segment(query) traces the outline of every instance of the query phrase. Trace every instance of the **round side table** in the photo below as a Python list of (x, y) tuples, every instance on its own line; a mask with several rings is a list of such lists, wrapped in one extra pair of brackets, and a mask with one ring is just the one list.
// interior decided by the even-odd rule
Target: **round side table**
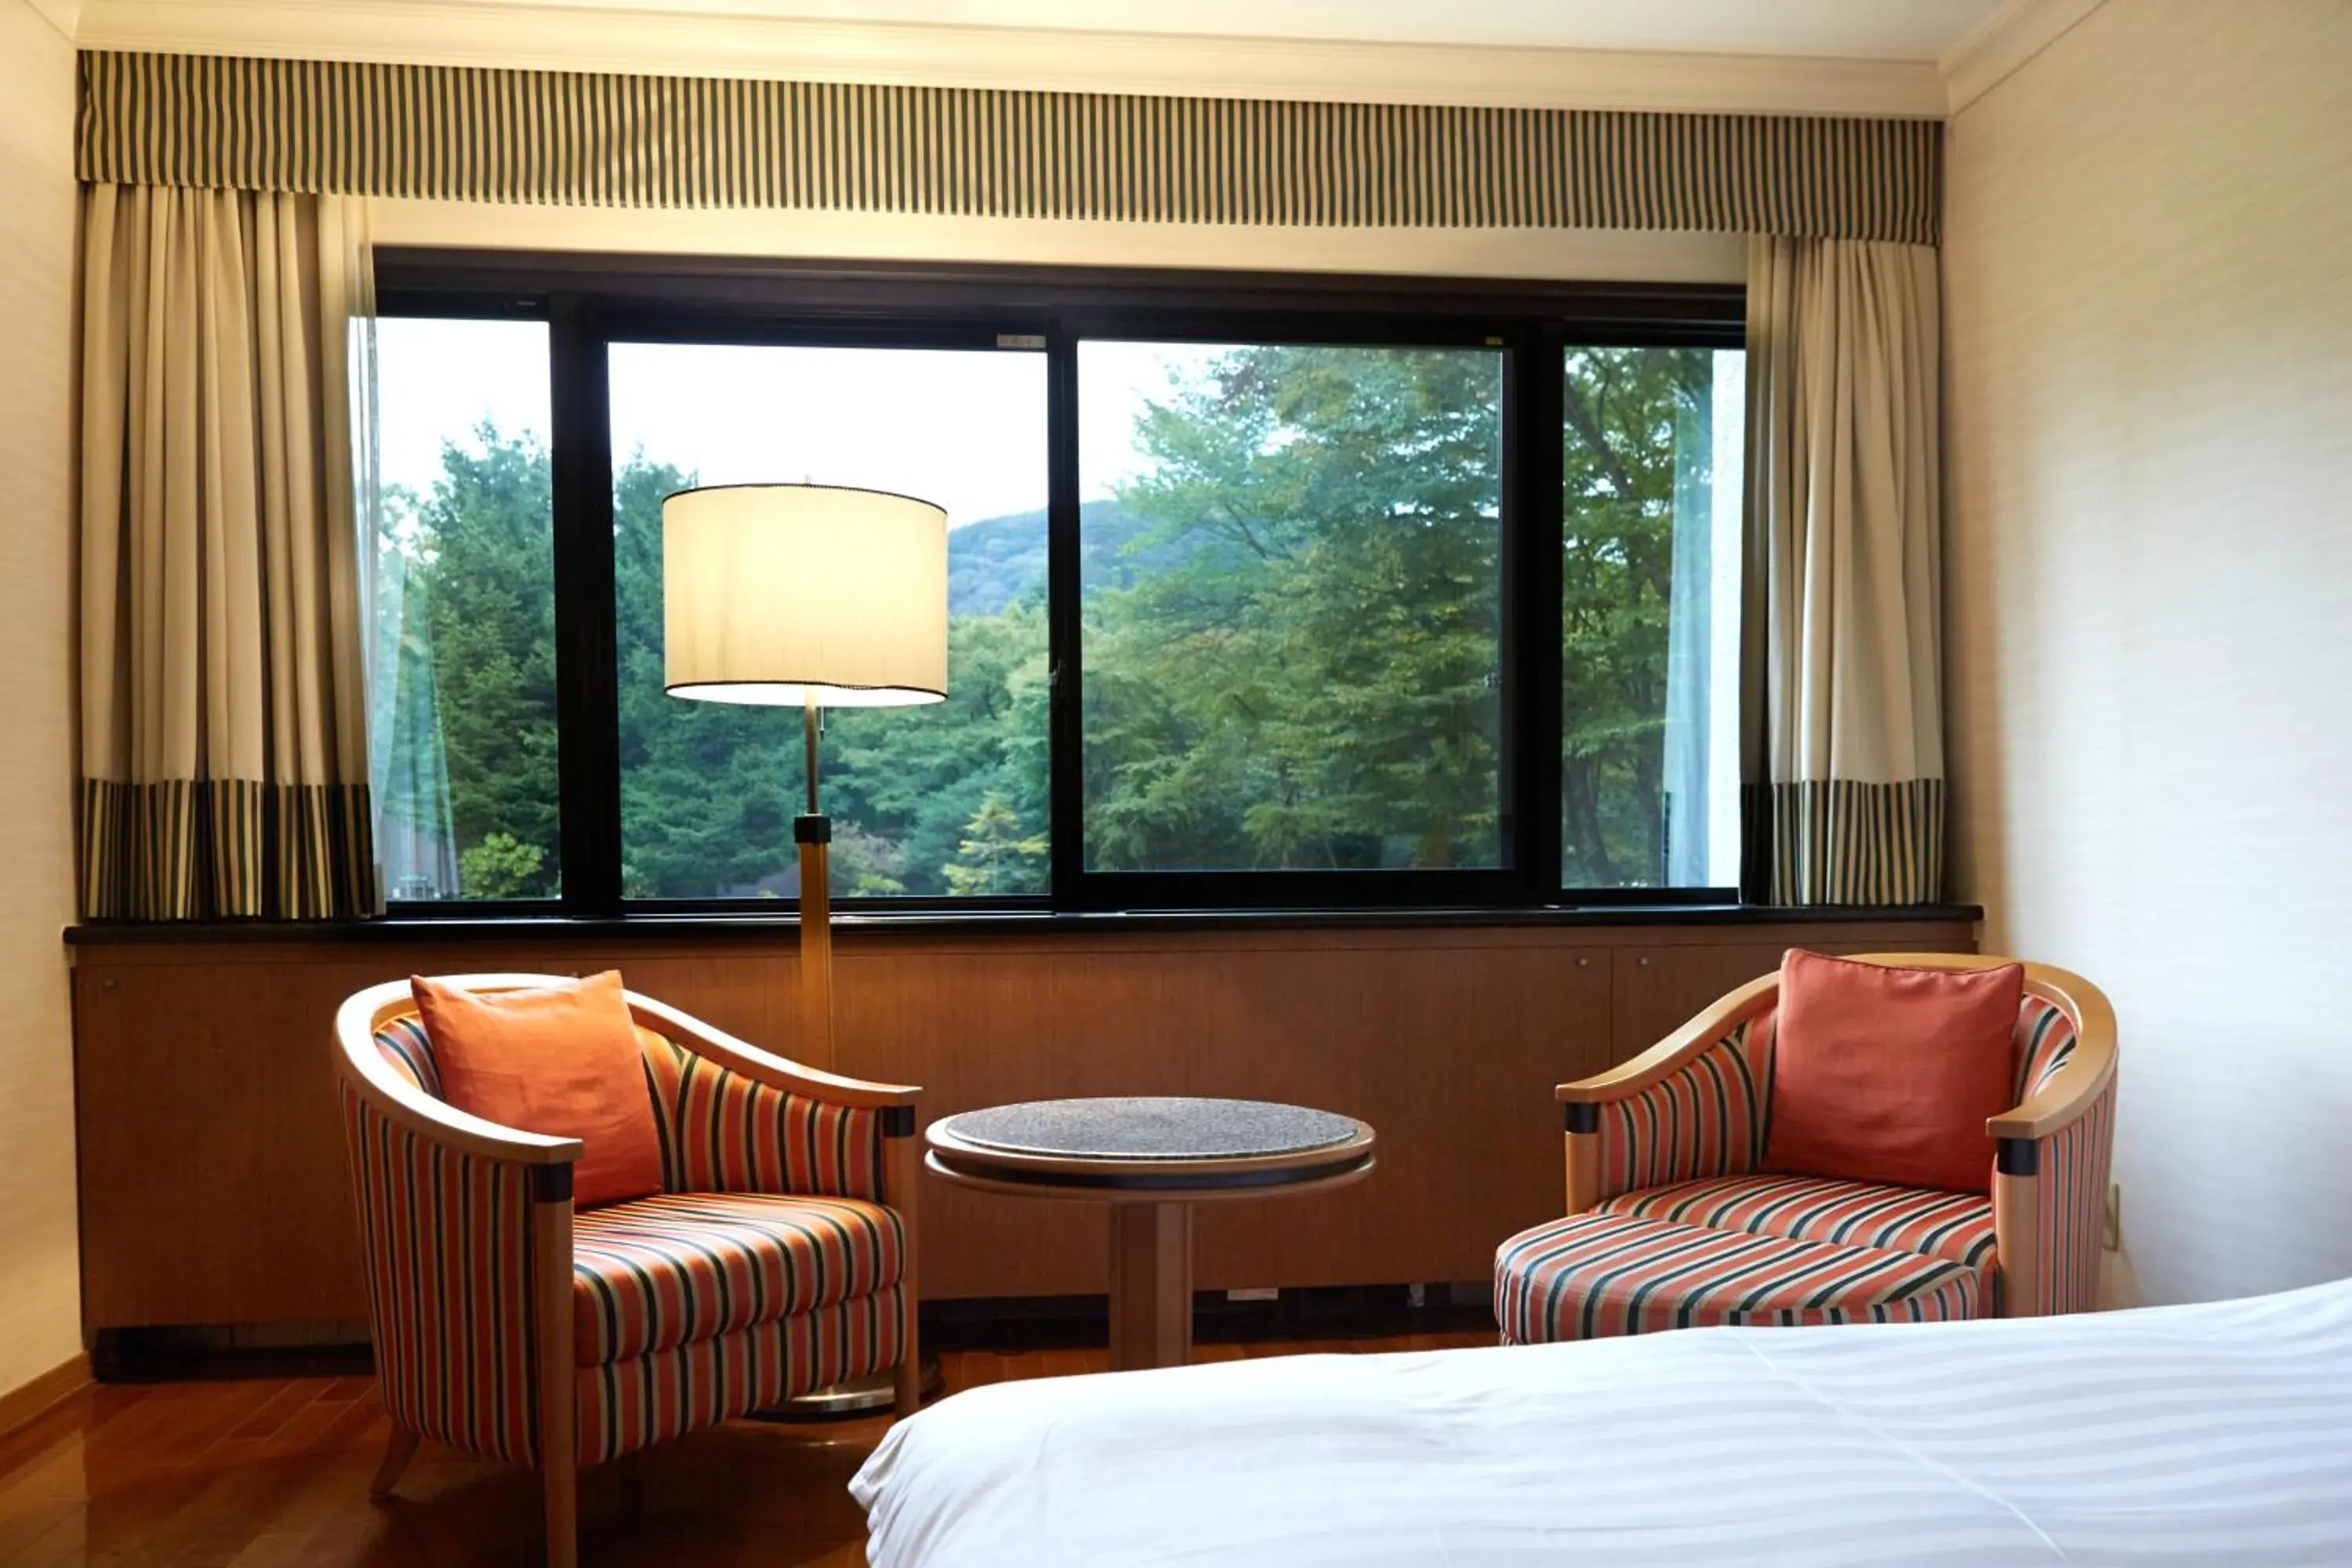
[(1102, 1201), (1111, 1206), (1110, 1351), (1115, 1370), (1179, 1365), (1188, 1361), (1192, 1340), (1192, 1205), (1198, 1202), (1271, 1197), (1341, 1186), (1363, 1178), (1373, 1167), (1375, 1135), (1370, 1127), (1351, 1118), (1301, 1107), (1258, 1101), (1185, 1098), (1097, 1098), (1028, 1102), (966, 1112), (934, 1122), (927, 1131), (929, 1169), (961, 1184), (1006, 1195)]

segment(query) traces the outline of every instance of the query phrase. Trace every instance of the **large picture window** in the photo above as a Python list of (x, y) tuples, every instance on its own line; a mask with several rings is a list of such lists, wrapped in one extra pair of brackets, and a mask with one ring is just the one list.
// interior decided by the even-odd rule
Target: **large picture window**
[(1088, 910), (1542, 904), (1727, 897), (1738, 866), (1736, 720), (1741, 370), (1737, 289), (1328, 284), (1300, 280), (794, 271), (721, 278), (387, 254), (379, 256), (381, 496), (374, 556), (374, 749), (388, 891), (397, 907), (452, 900), (552, 901), (571, 913), (768, 907), (798, 892), (791, 824), (804, 784), (796, 713), (676, 700), (662, 689), (661, 500), (690, 485), (810, 480), (920, 495), (949, 512), (949, 699), (926, 708), (833, 711), (821, 739), (835, 898), (920, 905)]
[(1085, 833), (1088, 868), (1128, 870), (1420, 868), (1500, 865), (1502, 353), (1494, 350), (1085, 342), (1077, 348), (1082, 507)]
[(1740, 351), (1703, 348), (1570, 347), (1563, 373), (1561, 879), (1566, 888), (1728, 886), (1738, 880), (1737, 737), (1739, 470), (1744, 386)]
[(950, 513), (950, 699), (937, 707), (838, 710), (826, 715), (821, 780), (833, 828), (832, 879), (839, 896), (1044, 894), (1047, 888), (1046, 363), (1041, 352), (617, 342), (609, 350), (624, 892), (632, 900), (772, 897), (798, 892), (791, 825), (804, 786), (799, 710), (677, 700), (663, 689), (661, 500), (687, 486), (810, 479), (923, 497)]
[(370, 726), (376, 844), (389, 900), (552, 900), (561, 890), (548, 330), (543, 321), (393, 317), (376, 323), (378, 488), (365, 584), (369, 602)]

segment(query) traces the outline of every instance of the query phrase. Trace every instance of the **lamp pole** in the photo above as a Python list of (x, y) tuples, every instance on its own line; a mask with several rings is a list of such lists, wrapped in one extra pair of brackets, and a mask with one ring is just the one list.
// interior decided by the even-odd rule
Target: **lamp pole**
[(821, 812), (819, 801), (819, 706), (813, 692), (804, 693), (803, 729), (806, 811), (793, 819), (799, 858), (799, 909), (800, 986), (803, 1017), (802, 1057), (811, 1064), (831, 1072), (835, 1066), (834, 995), (829, 902), (829, 819)]
[[(947, 515), (933, 503), (884, 491), (809, 484), (735, 484), (680, 489), (663, 501), (664, 685), (679, 698), (788, 708), (796, 695), (803, 710), (805, 811), (793, 817), (799, 871), (799, 990), (803, 1013), (797, 1059), (824, 1071), (835, 1069), (837, 1054), (829, 894), (830, 823), (820, 805), (820, 706), (906, 706), (944, 700), (947, 689)], [(798, 1413), (860, 1413), (888, 1406), (896, 1396), (893, 1377), (882, 1373), (786, 1401)]]

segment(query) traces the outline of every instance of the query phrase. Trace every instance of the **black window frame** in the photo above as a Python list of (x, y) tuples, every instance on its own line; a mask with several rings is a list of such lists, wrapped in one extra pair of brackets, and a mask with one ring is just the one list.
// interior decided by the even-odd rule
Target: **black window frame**
[[(604, 257), (383, 247), (374, 255), (379, 315), (544, 320), (548, 323), (557, 690), (560, 897), (543, 900), (433, 900), (393, 904), (394, 917), (777, 914), (774, 900), (624, 899), (609, 371), (613, 342), (977, 349), (1044, 353), (1047, 362), (1050, 892), (992, 899), (940, 895), (837, 900), (844, 908), (956, 913), (1674, 907), (1738, 901), (1727, 888), (1574, 888), (1564, 886), (1560, 853), (1562, 376), (1569, 347), (1743, 347), (1745, 291), (1739, 285), (1559, 283), (1343, 275)], [(1492, 869), (1093, 871), (1084, 868), (1076, 346), (1085, 340), (1492, 348), (1502, 353), (1500, 864)], [(1004, 338), (1043, 340), (1044, 349), (1007, 346)]]

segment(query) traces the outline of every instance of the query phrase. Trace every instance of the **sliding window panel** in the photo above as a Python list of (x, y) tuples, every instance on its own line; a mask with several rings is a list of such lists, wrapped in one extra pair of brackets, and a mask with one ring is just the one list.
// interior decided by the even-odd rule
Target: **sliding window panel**
[(820, 771), (823, 806), (834, 821), (831, 875), (836, 897), (1003, 898), (1045, 894), (1049, 879), (1046, 359), (1041, 352), (678, 342), (614, 342), (610, 366), (624, 896), (634, 900), (792, 900), (799, 891), (791, 824), (804, 796), (802, 721), (798, 711), (677, 700), (664, 691), (661, 502), (669, 492), (705, 484), (813, 482), (894, 491), (939, 503), (949, 512), (949, 695), (943, 703), (903, 709), (840, 709), (824, 713)]
[(561, 891), (548, 326), (534, 321), (386, 316), (375, 322), (377, 469), (364, 582), (371, 681), (371, 767), (377, 846), (387, 899), (396, 902), (554, 900)]
[(1567, 350), (1562, 384), (1561, 885), (1568, 889), (1731, 889), (1738, 868), (1738, 740), (1743, 353), (1710, 347), (1570, 347)]
[(1374, 874), (1384, 884), (1433, 873), (1500, 872), (1508, 863), (1503, 826), (1502, 456), (1505, 353), (1497, 349), (1085, 341), (1077, 348), (1085, 867), (1087, 874), (1249, 875), (1277, 902), (1286, 878), (1344, 873)]

